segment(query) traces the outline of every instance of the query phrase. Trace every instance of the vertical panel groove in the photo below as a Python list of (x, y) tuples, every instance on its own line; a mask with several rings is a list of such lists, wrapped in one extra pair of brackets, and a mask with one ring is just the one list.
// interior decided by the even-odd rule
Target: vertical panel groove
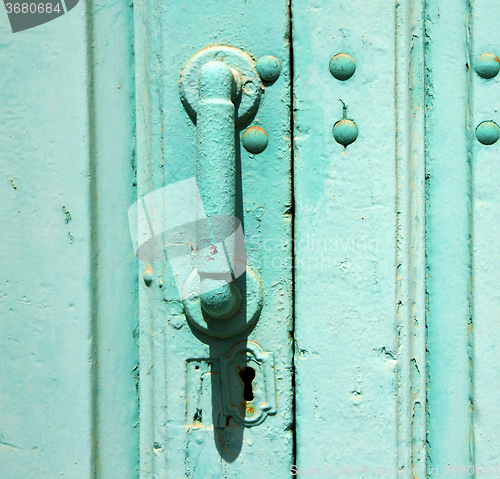
[[(152, 54), (149, 48), (155, 48), (151, 38), (155, 24), (155, 20), (150, 11), (152, 2), (145, 0), (136, 3), (134, 11), (134, 32), (135, 40), (134, 44), (136, 65), (137, 145), (137, 198), (141, 197), (153, 190), (151, 169), (153, 159), (151, 142), (152, 130), (152, 110), (150, 86), (152, 82), (151, 59)], [(152, 446), (154, 442), (153, 393), (154, 384), (151, 372), (153, 365), (153, 340), (152, 336), (154, 315), (149, 303), (148, 292), (141, 278), (148, 266), (140, 262), (138, 270), (139, 292), (139, 386), (140, 421), (139, 443), (140, 455), (140, 470), (139, 475), (141, 479), (154, 477), (154, 459)]]
[[(469, 309), (468, 342), (469, 370), (470, 377), (469, 386), (469, 408), (470, 414), (469, 437), (469, 450), (470, 464), (475, 465), (474, 428), (474, 363), (473, 358), (474, 354), (473, 341), (474, 301), (473, 293), (474, 281), (474, 257), (473, 224), (474, 220), (473, 211), (474, 198), (473, 155), (474, 128), (473, 121), (473, 79), (474, 75), (473, 58), (473, 37), (472, 33), (473, 25), (473, 0), (466, 0), (467, 14), (466, 28), (467, 60), (467, 92), (468, 94), (466, 108), (466, 132), (468, 148), (468, 156), (467, 160), (468, 172), (469, 198), (468, 208), (469, 218), (469, 237), (468, 241), (469, 251), (469, 289), (468, 293)], [(475, 471), (471, 476), (476, 476)]]
[(397, 268), (396, 273), (399, 353), (398, 364), (399, 387), (398, 392), (398, 466), (400, 473), (410, 474), (403, 469), (411, 468), (411, 477), (425, 477), (425, 449), (426, 425), (424, 413), (426, 396), (425, 385), (425, 215), (424, 128), (424, 93), (423, 70), (424, 66), (423, 45), (424, 40), (423, 27), (424, 8), (422, 0), (410, 0), (397, 4), (396, 12), (396, 112), (397, 116), (396, 151), (396, 171), (397, 247), (396, 252)]
[[(132, 45), (133, 35), (130, 30), (133, 20), (132, 8), (127, 1), (122, 0), (103, 10), (94, 1), (86, 2), (87, 94), (88, 109), (90, 237), (89, 248), (90, 265), (89, 282), (92, 293), (90, 313), (91, 331), (91, 446), (92, 477), (110, 479), (121, 477), (136, 477), (138, 457), (138, 435), (135, 426), (138, 421), (138, 405), (133, 369), (137, 362), (137, 346), (133, 331), (136, 324), (136, 296), (137, 282), (135, 278), (137, 263), (130, 246), (127, 210), (135, 198), (134, 171), (132, 165), (135, 141), (134, 91)], [(102, 39), (102, 31), (108, 33)]]
[(87, 86), (88, 104), (89, 164), (90, 183), (89, 188), (90, 216), (89, 214), (90, 223), (89, 227), (90, 233), (90, 256), (91, 305), (90, 310), (92, 355), (91, 360), (91, 416), (91, 468), (93, 477), (97, 477), (98, 442), (99, 433), (98, 428), (98, 337), (98, 302), (98, 286), (97, 257), (99, 249), (98, 244), (98, 234), (96, 221), (97, 213), (97, 197), (98, 191), (96, 169), (96, 117), (95, 92), (94, 88), (95, 78), (93, 47), (94, 32), (94, 4), (92, 0), (85, 3), (87, 21), (86, 23), (87, 29), (86, 33), (87, 37), (86, 45), (87, 49), (87, 68), (88, 82)]
[[(292, 245), (295, 245), (294, 241), (295, 237), (295, 183), (293, 161), (294, 163), (294, 138), (295, 134), (294, 123), (294, 68), (293, 45), (293, 21), (292, 0), (289, 0), (288, 4), (289, 26), (289, 45), (290, 67), (290, 130), (292, 138), (290, 143), (291, 165), (290, 175), (291, 179), (291, 231)], [(295, 342), (295, 324), (296, 320), (295, 313), (295, 250), (293, 246), (291, 257), (292, 264), (291, 267), (291, 282), (292, 286), (291, 291), (292, 311), (291, 338), (293, 351), (291, 379), (292, 383), (292, 420), (293, 424), (292, 439), (292, 460), (293, 464), (297, 465), (297, 445), (296, 422), (296, 404), (295, 383), (297, 346)]]

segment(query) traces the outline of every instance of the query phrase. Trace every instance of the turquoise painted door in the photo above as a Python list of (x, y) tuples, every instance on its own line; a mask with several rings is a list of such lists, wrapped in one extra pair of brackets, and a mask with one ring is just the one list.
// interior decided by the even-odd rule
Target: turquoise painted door
[(0, 264), (1, 357), (0, 420), (0, 478), (265, 478), (304, 476), (413, 477), (498, 476), (500, 459), (498, 379), (498, 262), (500, 246), (496, 213), (500, 200), (497, 175), (499, 104), (500, 8), (494, 0), (337, 0), (242, 0), (182, 2), (145, 0), (134, 2), (80, 3), (57, 19), (14, 35), (9, 27), (7, 3), (0, 19), (2, 78), (0, 189), (3, 198)]

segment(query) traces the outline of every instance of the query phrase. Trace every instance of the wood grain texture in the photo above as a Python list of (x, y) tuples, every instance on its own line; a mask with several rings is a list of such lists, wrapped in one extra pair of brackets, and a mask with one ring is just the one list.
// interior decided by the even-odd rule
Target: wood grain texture
[[(92, 440), (92, 286), (91, 282), (90, 231), (91, 220), (89, 168), (87, 46), (85, 9), (80, 8), (32, 31), (12, 35), (6, 19), (2, 14), (1, 36), (2, 86), (1, 194), (3, 199), (1, 236), (4, 247), (0, 253), (1, 275), (1, 340), (2, 362), (0, 402), (1, 416), (0, 476), (23, 478), (30, 477), (51, 478), (60, 476), (90, 478), (93, 470), (91, 458)], [(71, 213), (71, 221), (66, 225), (63, 206)]]
[(138, 360), (133, 332), (136, 321), (136, 262), (130, 243), (126, 211), (135, 198), (133, 160), (134, 107), (131, 44), (131, 10), (127, 2), (116, 3), (106, 9), (82, 3), (53, 22), (13, 35), (2, 13), (1, 21), (2, 63), (6, 69), (2, 77), (2, 158), (0, 162), (4, 228), (0, 228), (4, 248), (0, 256), (1, 272), (2, 367), (0, 475), (7, 478), (100, 477), (135, 477), (138, 460), (138, 406), (133, 370)]
[[(281, 75), (274, 84), (268, 85), (253, 124), (265, 128), (270, 142), (263, 154), (251, 155), (240, 145), (242, 131), (238, 129), (236, 141), (237, 169), (242, 179), (237, 182), (237, 214), (244, 226), (249, 266), (259, 275), (264, 291), (264, 304), (261, 316), (254, 330), (225, 341), (203, 337), (190, 327), (183, 313), (183, 308), (170, 264), (141, 263), (139, 268), (140, 312), (141, 477), (204, 478), (277, 477), (288, 474), (292, 459), (292, 397), (291, 376), (292, 346), (289, 332), (291, 328), (291, 195), (289, 22), (287, 2), (191, 2), (190, 7), (176, 2), (138, 2), (135, 6), (135, 46), (137, 93), (138, 186), (140, 197), (161, 187), (195, 176), (196, 154), (196, 128), (181, 104), (178, 84), (182, 68), (193, 55), (204, 47), (219, 44), (240, 48), (256, 59), (266, 55), (275, 55), (282, 64)], [(274, 353), (278, 411), (258, 426), (244, 429), (230, 420), (219, 423), (220, 395), (218, 381), (217, 358), (231, 349), (237, 341), (254, 340), (266, 351)], [(192, 390), (196, 391), (201, 405), (201, 423), (196, 423), (188, 397)], [(142, 279), (145, 271), (149, 271), (154, 281), (148, 287)], [(205, 384), (197, 389), (194, 371), (198, 371), (198, 385)], [(172, 197), (172, 208), (179, 206)]]
[(89, 134), (91, 148), (90, 171), (92, 180), (90, 196), (92, 205), (91, 244), (93, 264), (92, 277), (94, 288), (93, 314), (94, 360), (94, 455), (96, 477), (108, 479), (130, 477), (137, 477), (139, 464), (138, 345), (138, 323), (137, 260), (131, 247), (127, 210), (136, 199), (135, 112), (135, 85), (133, 71), (133, 8), (129, 1), (122, 0), (103, 7), (96, 2), (88, 3), (89, 83), (88, 96), (90, 117)]
[[(0, 347), (3, 362), (0, 393), (0, 477), (19, 479), (37, 477), (177, 479), (288, 477), (290, 473), (337, 475), (336, 467), (359, 476), (446, 477), (446, 466), (465, 466), (498, 468), (500, 459), (498, 382), (500, 298), (497, 277), (500, 246), (497, 224), (500, 199), (497, 163), (500, 145), (482, 146), (473, 135), (478, 124), (486, 120), (500, 122), (500, 76), (486, 81), (474, 73), (474, 61), (482, 52), (500, 53), (500, 10), (494, 0), (342, 0), (244, 1), (119, 1), (108, 4), (82, 3), (56, 21), (13, 35), (5, 15), (0, 16), (1, 103), (0, 192), (3, 199), (0, 262)], [(255, 59), (274, 54), (283, 66), (279, 79), (267, 86), (258, 113), (249, 125), (265, 129), (270, 142), (262, 154), (249, 154), (240, 143), (244, 127), (236, 130), (237, 214), (244, 226), (249, 266), (258, 274), (264, 289), (264, 305), (258, 325), (248, 333), (224, 340), (205, 337), (188, 324), (170, 263), (137, 262), (130, 242), (127, 209), (148, 193), (196, 175), (196, 127), (179, 100), (179, 77), (186, 62), (204, 47), (221, 44), (241, 48)], [(244, 428), (223, 415), (218, 358), (238, 342), (255, 341), (274, 356), (278, 412), (256, 427)], [(329, 60), (337, 53), (348, 53), (357, 61), (354, 76), (343, 83), (329, 74)], [(360, 128), (357, 140), (345, 149), (332, 137), (332, 128), (344, 113)]]
[[(498, 171), (499, 143), (486, 147), (473, 138), (473, 169), (472, 173), (473, 183), (473, 320), (472, 325), (473, 343), (473, 375), (474, 393), (473, 400), (474, 422), (474, 462), (476, 466), (500, 467), (500, 437), (498, 433), (500, 429), (498, 385), (500, 381), (499, 358), (500, 331), (499, 314), (500, 301), (499, 290), (499, 263), (500, 241), (498, 233), (500, 199)], [(472, 16), (472, 66), (479, 55), (486, 52), (500, 54), (500, 33), (497, 27), (500, 17), (500, 10), (496, 2), (485, 0), (477, 0), (473, 3)], [(473, 130), (483, 121), (491, 120), (500, 125), (500, 80), (499, 76), (486, 81), (473, 72), (472, 117), (472, 126)]]
[[(394, 3), (366, 1), (348, 2), (329, 2), (297, 0), (292, 3), (294, 62), (295, 149), (294, 168), (296, 210), (295, 229), (296, 252), (295, 257), (295, 336), (297, 465), (306, 473), (308, 468), (361, 466), (368, 476), (377, 468), (391, 469), (393, 475), (398, 467), (398, 361), (400, 345), (398, 335), (397, 297), (400, 291), (396, 284), (397, 180), (396, 172), (395, 53), (396, 12)], [(359, 126), (359, 137), (346, 150), (332, 138), (332, 126), (342, 118), (342, 102), (348, 106), (348, 116)], [(350, 53), (356, 62), (356, 73), (344, 83), (334, 79), (329, 71), (329, 61), (336, 53)]]
[(427, 366), (428, 466), (444, 478), (446, 465), (472, 465), (471, 429), (472, 425), (471, 340), (471, 197), (472, 193), (471, 172), (472, 157), (471, 152), (472, 132), (470, 126), (471, 118), (470, 87), (472, 75), (470, 68), (470, 6), (468, 2), (428, 1), (426, 7), (426, 192), (427, 324), (427, 341), (428, 359)]

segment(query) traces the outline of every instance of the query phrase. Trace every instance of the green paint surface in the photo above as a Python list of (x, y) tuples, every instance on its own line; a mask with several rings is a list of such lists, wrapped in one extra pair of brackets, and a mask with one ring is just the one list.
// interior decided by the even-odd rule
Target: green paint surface
[[(293, 466), (304, 474), (354, 466), (360, 477), (383, 467), (386, 477), (447, 477), (447, 466), (479, 476), (478, 466), (500, 468), (499, 323), (500, 298), (497, 275), (500, 268), (498, 134), (500, 94), (497, 61), (488, 52), (498, 54), (500, 10), (495, 0), (325, 1), (321, 0), (193, 2), (142, 0), (134, 3), (79, 3), (70, 13), (30, 31), (12, 35), (6, 15), (0, 18), (2, 81), (0, 181), (4, 227), (0, 228), (0, 308), (2, 365), (0, 399), (0, 477), (19, 479), (61, 477), (119, 479), (288, 477)], [(233, 338), (206, 337), (187, 322), (171, 261), (152, 263), (136, 260), (130, 241), (127, 208), (149, 193), (195, 176), (201, 141), (208, 161), (199, 171), (199, 189), (212, 214), (235, 211), (243, 226), (249, 266), (258, 277), (263, 289), (263, 309), (255, 327)], [(249, 53), (266, 88), (256, 114), (232, 130), (230, 104), (210, 110), (198, 125), (181, 103), (179, 84), (183, 67), (199, 50), (212, 45), (229, 45)], [(225, 414), (220, 361), (236, 343), (252, 341), (273, 357), (277, 409), (260, 424), (247, 428)], [(243, 379), (233, 389), (258, 398), (264, 389), (258, 366), (253, 363), (252, 395)], [(223, 156), (236, 165), (221, 167)], [(337, 55), (347, 51), (356, 62)]]
[(123, 1), (101, 11), (82, 2), (67, 15), (23, 33), (13, 34), (3, 13), (0, 22), (2, 45), (0, 53), (5, 70), (2, 79), (0, 190), (3, 200), (1, 239), (5, 246), (0, 254), (0, 302), (2, 366), (1, 381), (0, 476), (4, 478), (104, 477), (109, 478), (135, 477), (138, 466), (138, 408), (134, 368), (138, 361), (134, 328), (136, 324), (136, 261), (130, 247), (126, 212), (136, 193), (133, 185), (134, 113), (131, 37), (132, 9)]

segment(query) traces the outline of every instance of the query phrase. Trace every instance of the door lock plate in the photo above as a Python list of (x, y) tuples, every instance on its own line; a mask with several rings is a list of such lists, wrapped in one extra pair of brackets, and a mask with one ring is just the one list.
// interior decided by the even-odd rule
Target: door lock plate
[(276, 395), (273, 353), (263, 351), (259, 344), (252, 342), (237, 343), (228, 353), (220, 356), (223, 408), (225, 416), (231, 416), (238, 423), (247, 427), (261, 424), (267, 416), (276, 413)]

